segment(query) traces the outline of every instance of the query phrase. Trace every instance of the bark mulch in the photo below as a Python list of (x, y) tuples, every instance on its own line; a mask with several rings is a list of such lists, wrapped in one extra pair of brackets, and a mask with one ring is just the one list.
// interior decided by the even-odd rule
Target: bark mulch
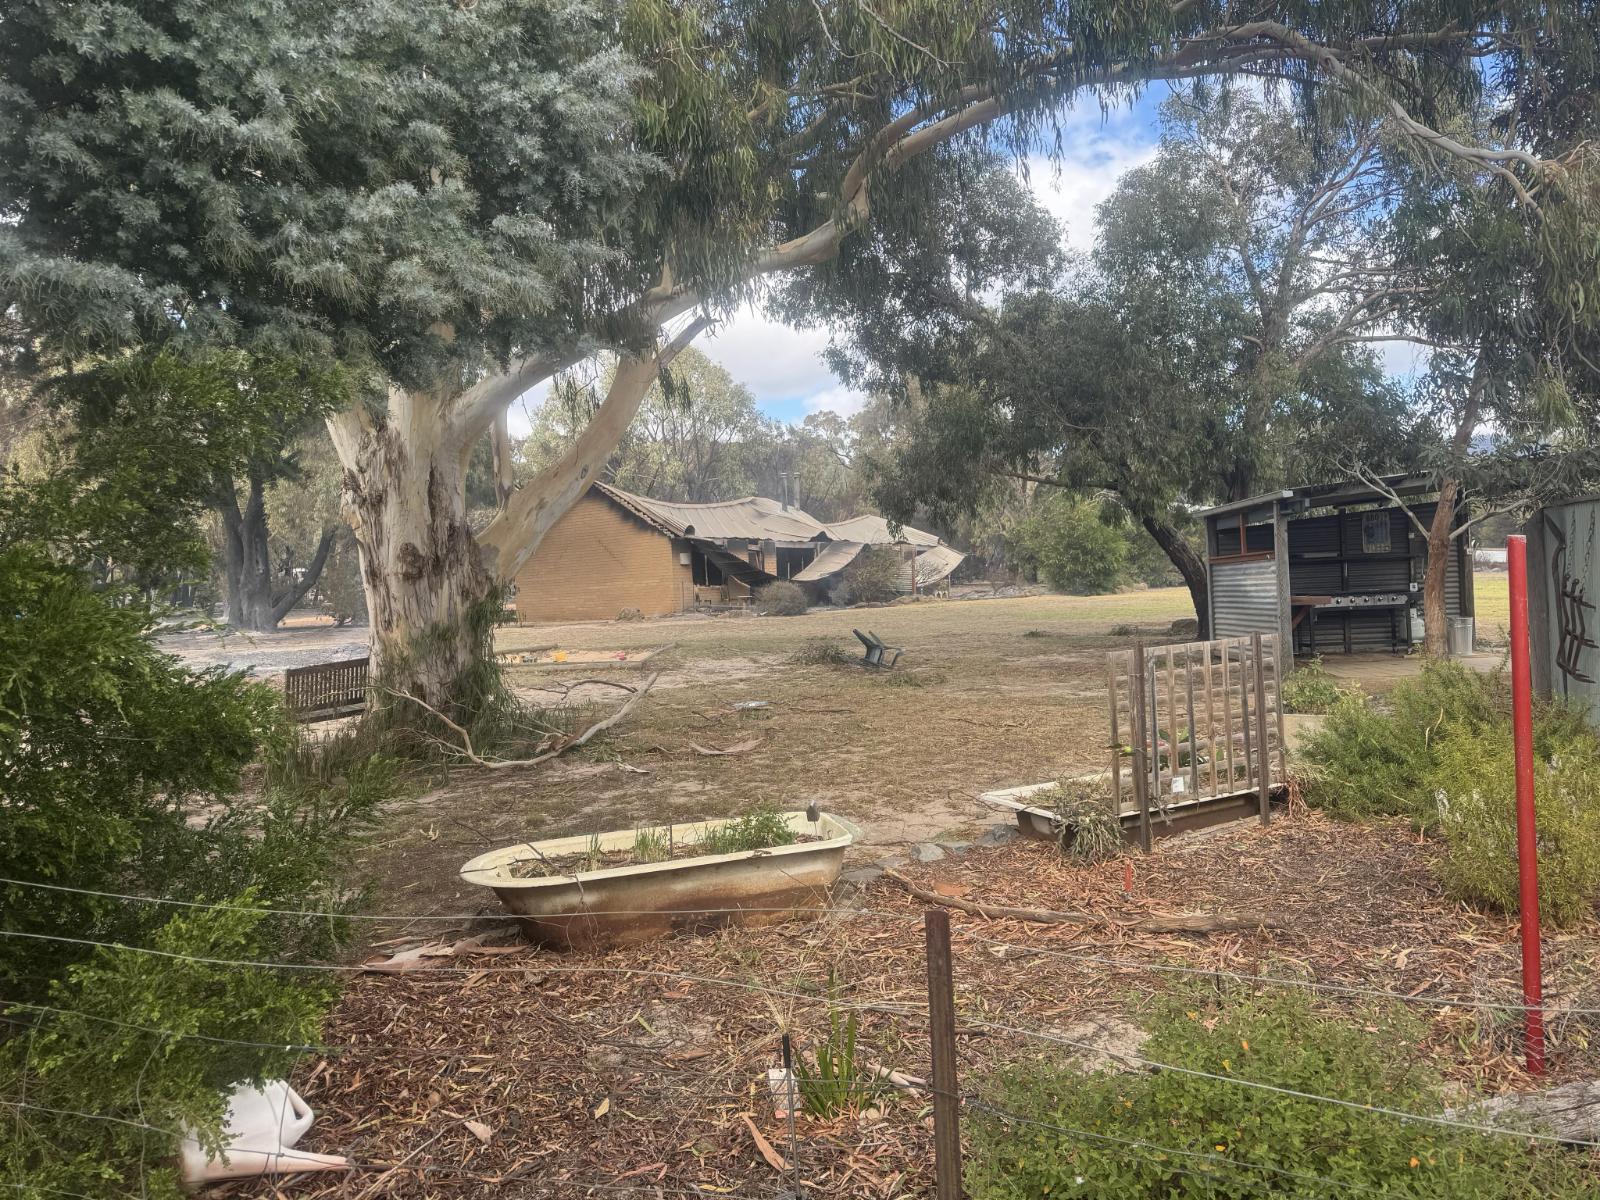
[[(434, 971), (354, 977), (324, 1034), (343, 1054), (304, 1061), (294, 1083), (320, 1115), (303, 1147), (373, 1165), (346, 1175), (308, 1175), (288, 1186), (297, 1197), (780, 1196), (798, 1187), (817, 1195), (885, 1198), (930, 1193), (931, 1131), (927, 1096), (891, 1090), (834, 1119), (780, 1117), (765, 1074), (780, 1064), (783, 1030), (805, 1049), (827, 1035), (829, 1006), (858, 1011), (861, 1061), (922, 1077), (928, 1058), (921, 905), (885, 880), (847, 898), (863, 910), (595, 954), (557, 954), (529, 947), (475, 958), (424, 960)], [(1423, 1045), (1452, 1079), (1490, 1092), (1530, 1088), (1517, 1057), (1519, 1018), (1472, 1002), (1518, 999), (1515, 921), (1471, 912), (1442, 897), (1427, 868), (1432, 848), (1404, 828), (1358, 828), (1307, 815), (1158, 842), (1155, 853), (1086, 868), (1042, 843), (1012, 843), (903, 869), (919, 886), (980, 903), (1087, 912), (1106, 922), (1090, 926), (1038, 925), (952, 914), (963, 1089), (1001, 1062), (1071, 1055), (1070, 1048), (997, 1030), (996, 1025), (1059, 1033), (1100, 1015), (1138, 1020), (1143, 999), (1194, 978), (1154, 968), (1183, 966), (1205, 974), (1313, 978), (1319, 982), (1454, 1002), (1409, 1004), (1427, 1024)], [(1587, 1018), (1561, 1016), (1561, 1006), (1600, 1006), (1591, 968), (1600, 943), (1593, 926), (1552, 938), (1547, 947), (1555, 1080), (1595, 1075)], [(1152, 912), (1267, 912), (1276, 927), (1207, 937), (1137, 934), (1124, 924)], [(1371, 1009), (1372, 997), (1318, 992), (1318, 1006), (1355, 1015)], [(272, 1195), (260, 1183), (215, 1189), (216, 1195)], [(1124, 895), (1124, 862), (1133, 863), (1133, 893)]]

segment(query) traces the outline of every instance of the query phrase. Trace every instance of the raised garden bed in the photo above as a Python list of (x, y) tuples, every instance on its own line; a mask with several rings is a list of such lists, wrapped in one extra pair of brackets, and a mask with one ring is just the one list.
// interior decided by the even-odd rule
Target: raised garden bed
[[(694, 847), (717, 844), (741, 819), (686, 823), (543, 840), (499, 849), (470, 860), (460, 871), (463, 881), (492, 889), (534, 942), (564, 949), (634, 944), (681, 931), (703, 932), (730, 924), (768, 925), (790, 918), (800, 909), (824, 907), (842, 866), (844, 852), (860, 832), (850, 822), (823, 812), (813, 823), (802, 810), (770, 814), (788, 833), (789, 843), (723, 853), (692, 853)], [(652, 848), (649, 854), (639, 854), (643, 838)]]

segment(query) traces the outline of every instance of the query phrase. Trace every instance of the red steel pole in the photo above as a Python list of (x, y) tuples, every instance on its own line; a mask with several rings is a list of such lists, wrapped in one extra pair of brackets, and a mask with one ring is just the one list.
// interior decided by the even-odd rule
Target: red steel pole
[(1511, 661), (1516, 786), (1516, 817), (1519, 872), (1522, 955), (1522, 978), (1525, 1012), (1526, 1066), (1530, 1075), (1543, 1076), (1545, 1061), (1535, 808), (1526, 541), (1522, 535), (1510, 535), (1507, 542), (1510, 593)]

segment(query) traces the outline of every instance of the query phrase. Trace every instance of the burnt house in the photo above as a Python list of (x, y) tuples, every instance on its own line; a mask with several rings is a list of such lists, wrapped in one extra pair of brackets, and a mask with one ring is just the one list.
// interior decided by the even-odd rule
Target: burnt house
[(933, 535), (906, 527), (894, 535), (882, 517), (864, 515), (830, 526), (795, 506), (760, 496), (704, 503), (664, 501), (641, 496), (596, 482), (549, 531), (517, 576), (510, 602), (520, 622), (610, 619), (629, 608), (647, 616), (677, 613), (701, 606), (749, 604), (756, 589), (777, 580), (795, 580), (818, 598), (868, 544), (894, 544), (904, 553), (902, 591), (927, 590), (943, 582), (964, 558)]

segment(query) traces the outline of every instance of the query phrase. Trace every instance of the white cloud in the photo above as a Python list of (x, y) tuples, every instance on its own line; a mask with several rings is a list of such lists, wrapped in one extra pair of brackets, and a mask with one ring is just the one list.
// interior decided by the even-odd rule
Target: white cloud
[(1074, 250), (1089, 251), (1095, 241), (1095, 208), (1113, 192), (1123, 174), (1152, 160), (1157, 149), (1155, 132), (1137, 110), (1116, 110), (1104, 115), (1095, 99), (1081, 101), (1061, 119), (1062, 150), (1055, 158), (1041, 154), (1030, 156), (1019, 169), (1041, 206), (1064, 225), (1064, 241)]
[(1386, 374), (1393, 379), (1404, 379), (1424, 374), (1428, 367), (1431, 350), (1427, 347), (1409, 341), (1396, 339), (1373, 344)]
[(803, 402), (806, 414), (824, 411), (831, 411), (842, 416), (850, 416), (861, 410), (867, 399), (865, 395), (842, 384), (838, 384), (806, 398)]

